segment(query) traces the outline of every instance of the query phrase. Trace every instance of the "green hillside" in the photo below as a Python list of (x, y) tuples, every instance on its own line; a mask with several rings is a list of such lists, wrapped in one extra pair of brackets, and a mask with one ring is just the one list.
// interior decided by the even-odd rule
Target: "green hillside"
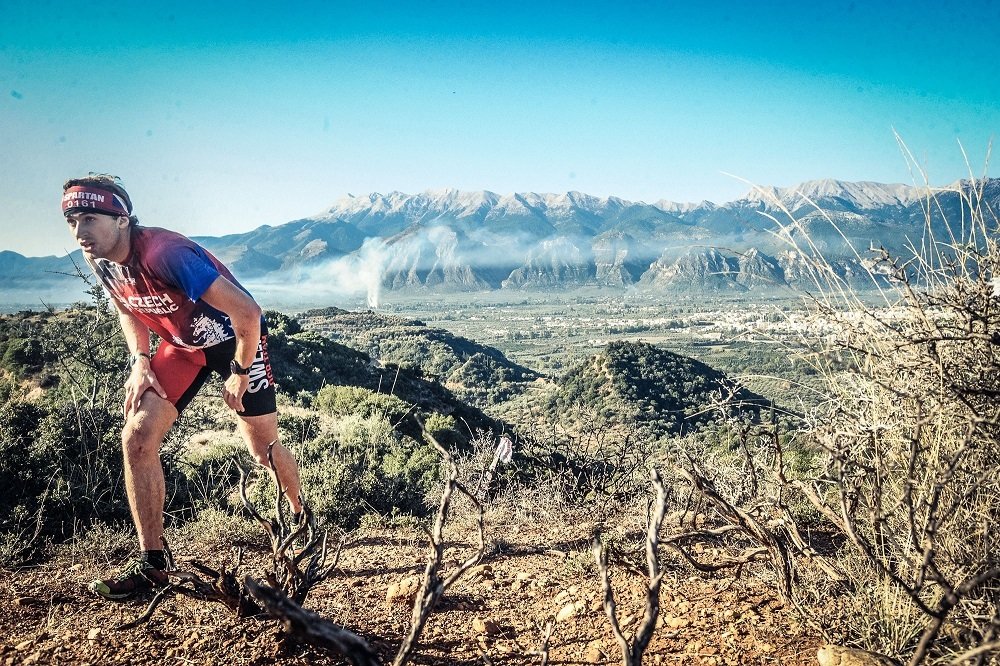
[[(611, 343), (601, 352), (573, 366), (558, 382), (557, 389), (548, 395), (546, 407), (550, 414), (565, 414), (584, 411), (604, 424), (622, 424), (631, 420), (650, 427), (656, 434), (679, 434), (699, 427), (713, 420), (716, 415), (704, 409), (713, 401), (731, 392), (732, 383), (724, 373), (696, 360), (647, 343), (623, 341)], [(738, 389), (734, 397), (751, 414), (758, 413), (761, 406), (768, 404), (765, 398), (744, 389)]]
[[(354, 344), (342, 344), (314, 330), (305, 330), (298, 319), (273, 311), (268, 311), (269, 335), (268, 344), (277, 383), (284, 392), (307, 403), (325, 387), (335, 386), (356, 387), (377, 394), (389, 394), (403, 403), (417, 407), (416, 414), (425, 417), (435, 413), (463, 420), (469, 427), (460, 429), (467, 433), (469, 429), (502, 427), (476, 407), (467, 403), (448, 388), (432, 378), (423, 376), (420, 370), (386, 361), (377, 364), (365, 351), (357, 349)], [(419, 437), (419, 429), (414, 419), (404, 419), (396, 427), (412, 437)]]
[(428, 327), (421, 321), (368, 311), (350, 312), (335, 307), (306, 311), (300, 315), (304, 328), (321, 333), (330, 338), (365, 353), (382, 364), (400, 367), (428, 380), (439, 383), (462, 400), (483, 408), (500, 403), (523, 392), (527, 383), (538, 378), (538, 374), (507, 359), (499, 350), (453, 334), (445, 330)]

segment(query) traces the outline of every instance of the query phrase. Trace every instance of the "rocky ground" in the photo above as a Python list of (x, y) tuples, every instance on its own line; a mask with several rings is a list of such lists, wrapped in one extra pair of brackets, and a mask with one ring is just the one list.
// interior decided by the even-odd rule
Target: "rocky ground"
[[(621, 664), (621, 653), (601, 603), (604, 594), (590, 548), (590, 536), (596, 525), (593, 516), (581, 515), (555, 521), (527, 515), (487, 530), (488, 553), (481, 563), (449, 590), (427, 624), (412, 662), (416, 664), (543, 664), (567, 664)], [(96, 598), (84, 588), (87, 581), (105, 572), (109, 563), (67, 547), (42, 565), (2, 573), (7, 583), (0, 592), (0, 664), (346, 664), (342, 655), (286, 637), (276, 622), (267, 618), (236, 619), (225, 606), (177, 596), (167, 598), (149, 621), (135, 629), (121, 631), (114, 628), (141, 615), (150, 599), (113, 603)], [(822, 640), (782, 604), (765, 584), (754, 579), (698, 575), (683, 564), (664, 557), (666, 573), (660, 599), (660, 620), (643, 663), (697, 665), (814, 664)], [(400, 526), (363, 529), (348, 535), (334, 575), (311, 592), (305, 606), (364, 637), (390, 663), (409, 626), (411, 607), (405, 595), (387, 602), (387, 591), (422, 573), (428, 551), (422, 530)], [(637, 629), (645, 603), (645, 581), (638, 556), (630, 564), (612, 561), (612, 579), (618, 602), (620, 621), (628, 637)], [(174, 548), (180, 568), (189, 557), (217, 566), (230, 557), (222, 543), (180, 543), (174, 535)], [(457, 528), (446, 532), (445, 567), (453, 567), (474, 552), (475, 530)], [(641, 543), (641, 527), (617, 523), (618, 548)], [(246, 563), (265, 563), (269, 554), (259, 546), (244, 553)], [(546, 644), (547, 624), (553, 625)]]

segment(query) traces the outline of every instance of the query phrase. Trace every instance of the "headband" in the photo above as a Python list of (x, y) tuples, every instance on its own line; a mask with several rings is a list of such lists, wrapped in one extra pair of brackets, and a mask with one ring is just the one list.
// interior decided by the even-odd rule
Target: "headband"
[(90, 186), (74, 186), (65, 190), (62, 201), (62, 208), (64, 215), (82, 211), (90, 211), (117, 216), (129, 216), (131, 212), (125, 200), (120, 196), (108, 190)]

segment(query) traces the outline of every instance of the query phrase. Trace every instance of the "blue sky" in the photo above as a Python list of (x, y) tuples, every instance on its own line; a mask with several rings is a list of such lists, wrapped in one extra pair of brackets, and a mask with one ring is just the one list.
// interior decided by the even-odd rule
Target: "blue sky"
[(121, 175), (145, 224), (174, 228), (190, 235), (221, 235), (316, 214), (345, 194), (436, 189), (556, 192), (572, 190), (641, 201), (726, 201), (741, 197), (754, 184), (786, 186), (816, 178), (917, 183), (892, 132), (898, 132), (934, 185), (969, 175), (960, 141), (976, 175), (984, 175), (988, 145), (1000, 126), (1000, 62), (992, 51), (1000, 21), (1000, 1), (940, 2), (521, 2), (490, 5), (466, 2), (394, 3), (107, 3), (105, 7), (65, 2), (5, 0), (0, 33), (0, 247), (30, 255), (59, 254), (74, 246), (57, 212), (62, 181), (94, 170)]

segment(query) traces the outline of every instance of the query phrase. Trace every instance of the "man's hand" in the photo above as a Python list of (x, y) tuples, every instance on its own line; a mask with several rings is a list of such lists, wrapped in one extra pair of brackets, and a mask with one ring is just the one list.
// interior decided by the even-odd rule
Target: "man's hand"
[(167, 394), (158, 381), (150, 366), (150, 360), (144, 356), (138, 356), (124, 385), (125, 392), (124, 415), (126, 419), (138, 410), (142, 395), (148, 390), (153, 389), (160, 397), (167, 399)]
[(249, 384), (249, 375), (243, 375), (231, 374), (224, 383), (222, 393), (225, 403), (232, 409), (237, 412), (243, 412), (244, 408), (242, 402), (242, 397), (246, 391)]

